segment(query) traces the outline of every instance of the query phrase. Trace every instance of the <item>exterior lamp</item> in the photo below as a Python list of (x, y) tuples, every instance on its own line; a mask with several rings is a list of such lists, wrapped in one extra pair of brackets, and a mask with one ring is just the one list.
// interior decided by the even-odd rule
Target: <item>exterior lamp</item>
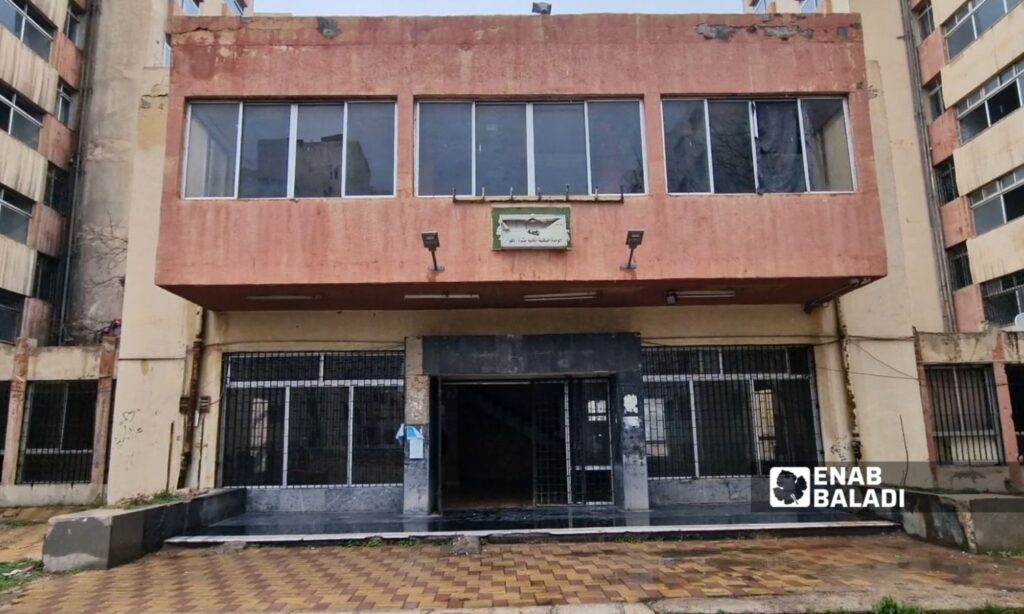
[(634, 259), (635, 250), (642, 244), (644, 236), (644, 230), (630, 230), (627, 232), (626, 243), (627, 247), (630, 249), (629, 258), (626, 264), (622, 265), (621, 270), (635, 270), (637, 265)]
[(439, 233), (435, 231), (433, 232), (425, 232), (421, 234), (423, 246), (431, 253), (432, 264), (427, 270), (436, 273), (446, 270), (438, 264), (436, 256), (436, 251), (440, 246)]

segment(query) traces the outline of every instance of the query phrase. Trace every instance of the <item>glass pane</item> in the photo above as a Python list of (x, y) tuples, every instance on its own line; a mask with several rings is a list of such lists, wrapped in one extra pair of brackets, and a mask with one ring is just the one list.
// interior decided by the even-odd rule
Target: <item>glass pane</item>
[(638, 102), (593, 102), (588, 104), (592, 177), (592, 189), (605, 194), (621, 193), (643, 193), (645, 189), (640, 112)]
[(760, 188), (763, 192), (774, 193), (797, 193), (806, 191), (797, 103), (793, 101), (756, 102), (756, 109), (758, 132), (757, 145)]
[(989, 111), (990, 124), (994, 124), (1022, 106), (1016, 81), (1009, 86), (998, 92), (989, 99), (987, 103)]
[(472, 169), (471, 165), (472, 145), (472, 104), (424, 103), (419, 106), (418, 177), (418, 187), (420, 195), (450, 195), (454, 193), (465, 195), (472, 194)]
[(189, 141), (187, 145), (187, 170), (185, 190), (185, 197), (233, 197), (235, 193), (235, 181), (239, 104), (192, 104), (191, 109), (191, 122), (189, 128)]
[(1004, 224), (1003, 213), (1001, 204), (1001, 200), (997, 198), (988, 203), (973, 209), (975, 223), (976, 233), (981, 234)]
[(807, 154), (811, 186), (812, 191), (852, 191), (854, 186), (851, 167), (850, 154), (843, 101), (832, 99), (809, 100), (801, 101), (805, 137), (804, 141)]
[(1024, 185), (1004, 194), (1005, 211), (1007, 222), (1018, 218), (1024, 216)]
[(348, 108), (348, 122), (346, 174), (346, 196), (390, 195), (394, 194), (395, 150), (395, 103), (349, 103)]
[(344, 104), (336, 105), (300, 105), (298, 111), (295, 182), (295, 197), (339, 197), (341, 193), (341, 175), (343, 144)]
[(567, 186), (570, 194), (579, 195), (589, 194), (587, 163), (584, 104), (534, 104), (534, 115), (535, 179), (537, 191), (543, 194), (564, 194)]
[(0, 100), (0, 129), (8, 133), (10, 129), (10, 119), (13, 112), (10, 106), (7, 102)]
[(288, 431), (288, 485), (335, 485), (347, 483), (348, 431), (348, 387), (343, 387), (329, 388), (290, 388)]
[(986, 111), (986, 105), (982, 104), (974, 110), (960, 119), (961, 134), (962, 138), (965, 142), (972, 139), (978, 134), (988, 128), (988, 119)]
[(33, 149), (38, 149), (41, 130), (41, 126), (33, 122), (17, 112), (13, 112), (11, 120), (11, 135), (18, 139)]
[(51, 45), (52, 41), (50, 37), (36, 26), (30, 22), (26, 22), (24, 30), (24, 43), (38, 55), (45, 60), (49, 60)]
[(980, 36), (994, 25), (1005, 13), (1004, 0), (986, 0), (979, 5), (974, 15), (977, 34)]
[(492, 195), (513, 193), (521, 195), (529, 192), (527, 180), (526, 115), (526, 106), (522, 104), (481, 104), (476, 106), (476, 193)]
[(755, 189), (752, 142), (751, 137), (749, 103), (745, 102), (719, 101), (711, 101), (709, 105), (712, 159), (715, 188), (716, 193), (753, 193)]
[(0, 25), (2, 25), (17, 36), (20, 36), (21, 24), (23, 17), (15, 8), (13, 4), (8, 0), (0, 0)]
[(1012, 323), (1020, 312), (1020, 310), (1017, 300), (1016, 292), (1011, 291), (1006, 293), (983, 298), (983, 306), (986, 319), (989, 323), (1000, 325), (1004, 325)]
[(976, 39), (975, 38), (971, 21), (968, 20), (963, 23), (951, 33), (947, 35), (947, 45), (949, 57), (954, 58)]
[(667, 173), (669, 192), (676, 193), (711, 192), (708, 164), (707, 131), (703, 101), (665, 101), (663, 110), (664, 120)]
[(15, 309), (5, 306), (0, 307), (0, 340), (9, 341), (14, 341), (18, 334), (20, 323), (20, 317), (22, 306), (22, 302), (20, 296)]
[(242, 149), (239, 190), (239, 198), (271, 198), (287, 196), (291, 105), (246, 105), (243, 115)]
[(8, 206), (4, 205), (0, 207), (0, 233), (18, 242), (25, 243), (27, 239), (29, 227), (30, 217), (20, 211)]

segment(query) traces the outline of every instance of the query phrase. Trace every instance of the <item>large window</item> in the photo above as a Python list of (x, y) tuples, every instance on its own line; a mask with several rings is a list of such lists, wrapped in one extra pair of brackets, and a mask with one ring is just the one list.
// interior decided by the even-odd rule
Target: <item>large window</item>
[(946, 250), (953, 290), (957, 290), (972, 285), (973, 282), (970, 267), (969, 255), (965, 241)]
[(670, 193), (751, 193), (849, 192), (855, 189), (845, 100), (840, 98), (805, 98), (797, 100), (665, 100), (663, 104), (668, 188)]
[(1024, 215), (1024, 166), (1017, 169), (971, 193), (969, 197), (975, 223), (976, 234), (981, 234), (1005, 224)]
[(24, 444), (18, 468), (17, 484), (54, 483), (81, 483), (90, 481), (93, 456), (94, 429), (97, 389), (97, 381), (75, 381), (71, 382), (33, 382), (28, 385), (22, 440)]
[(32, 200), (0, 185), (0, 233), (23, 244), (27, 241), (33, 206)]
[(0, 341), (4, 342), (13, 343), (19, 335), (21, 323), (21, 319), (24, 303), (24, 297), (18, 295), (4, 290), (0, 290)]
[(0, 130), (7, 132), (33, 149), (38, 149), (43, 121), (45, 113), (36, 107), (12, 89), (0, 83)]
[(73, 181), (70, 173), (52, 164), (48, 168), (47, 172), (44, 199), (44, 203), (65, 216), (69, 216), (73, 205)]
[(989, 323), (1002, 326), (1013, 324), (1017, 315), (1024, 313), (1024, 271), (1020, 271), (983, 283), (981, 288), (983, 307), (986, 319)]
[(933, 85), (926, 86), (925, 90), (925, 94), (927, 101), (927, 107), (929, 114), (929, 121), (934, 122), (945, 113), (946, 109), (943, 93), (941, 81), (936, 80)]
[(45, 60), (49, 60), (53, 37), (55, 29), (49, 25), (41, 13), (25, 0), (0, 0), (0, 23), (16, 36), (34, 52)]
[(948, 54), (951, 59), (958, 55), (984, 33), (992, 27), (1007, 13), (1021, 3), (1021, 0), (968, 0), (943, 26), (947, 44)]
[(235, 354), (224, 358), (223, 422), (224, 426), (220, 483), (225, 486), (302, 486), (396, 484), (403, 480), (403, 447), (395, 437), (404, 419), (404, 354), (400, 352), (332, 352), (324, 353)]
[(421, 102), (418, 106), (417, 175), (417, 194), (423, 196), (480, 195), (637, 194), (646, 192), (642, 110), (638, 100), (622, 101), (550, 102), (539, 103)]
[(760, 346), (731, 346), (727, 347), (644, 348), (643, 353), (644, 407), (649, 475), (653, 478), (688, 478), (767, 475), (772, 466), (815, 464), (821, 457), (811, 349), (805, 347)]
[(59, 121), (66, 126), (71, 127), (75, 121), (76, 113), (77, 92), (62, 82), (58, 86), (56, 105), (56, 116)]
[(925, 2), (922, 6), (913, 12), (914, 20), (917, 25), (918, 44), (922, 43), (935, 29), (932, 6), (930, 2)]
[(1024, 60), (1021, 60), (992, 79), (985, 85), (956, 105), (962, 141), (966, 143), (1019, 108), (1024, 104)]
[(10, 381), (0, 381), (0, 467), (2, 467), (5, 453), (6, 433), (9, 406), (10, 388)]
[(63, 30), (68, 39), (74, 44), (79, 47), (83, 47), (85, 29), (83, 22), (85, 18), (85, 13), (71, 0), (69, 2)]
[(983, 465), (1002, 464), (1004, 460), (1000, 423), (991, 366), (958, 365), (927, 366), (925, 370), (933, 421), (933, 432), (939, 464), (956, 465)]
[(934, 169), (938, 194), (937, 194), (941, 204), (946, 204), (958, 198), (959, 194), (956, 177), (956, 171), (953, 157), (949, 158), (946, 162), (942, 163)]
[(361, 197), (392, 196), (395, 191), (395, 104), (390, 102), (291, 103), (194, 103), (190, 104), (183, 193), (186, 198), (240, 198), (244, 199)]

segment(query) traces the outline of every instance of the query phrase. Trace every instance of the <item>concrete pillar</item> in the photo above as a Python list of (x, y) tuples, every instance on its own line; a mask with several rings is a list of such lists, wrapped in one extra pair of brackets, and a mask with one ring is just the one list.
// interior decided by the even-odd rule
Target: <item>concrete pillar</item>
[(5, 451), (0, 484), (7, 485), (14, 485), (16, 481), (18, 463), (20, 455), (21, 439), (24, 417), (27, 386), (27, 378), (30, 358), (37, 344), (36, 340), (29, 338), (18, 338), (15, 345), (14, 366), (11, 381), (11, 387), (8, 408), (7, 430), (5, 444)]
[(432, 497), (430, 467), (430, 443), (431, 439), (430, 422), (430, 378), (423, 372), (423, 349), (422, 338), (407, 338), (405, 362), (406, 367), (405, 390), (405, 424), (418, 430), (424, 438), (422, 458), (411, 458), (411, 441), (406, 437), (404, 445), (403, 513), (413, 515), (429, 514), (432, 510)]
[(94, 436), (91, 481), (92, 485), (101, 485), (105, 482), (110, 434), (110, 420), (112, 408), (114, 373), (117, 357), (118, 337), (105, 336), (101, 341), (101, 351), (97, 384), (97, 391), (94, 428)]
[(621, 463), (621, 470), (616, 472), (619, 478), (616, 490), (616, 503), (624, 509), (632, 511), (643, 511), (649, 509), (648, 474), (646, 460), (646, 436), (643, 420), (643, 390), (642, 373), (638, 362), (636, 371), (619, 372), (615, 388), (619, 398), (612, 400), (620, 416), (618, 437), (619, 441), (617, 462)]
[(1022, 468), (1018, 459), (1019, 454), (1014, 425), (1011, 398), (1005, 363), (1005, 333), (1000, 333), (997, 337), (996, 345), (993, 354), (993, 369), (997, 403), (1003, 441), (1003, 447), (1010, 481), (1017, 486), (1024, 486), (1024, 477), (1022, 477)]

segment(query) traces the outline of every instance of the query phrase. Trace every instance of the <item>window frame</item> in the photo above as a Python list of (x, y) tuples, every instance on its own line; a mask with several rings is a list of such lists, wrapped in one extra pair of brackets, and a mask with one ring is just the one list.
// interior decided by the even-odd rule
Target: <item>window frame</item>
[[(1002, 223), (992, 228), (978, 233), (978, 237), (1006, 225), (1013, 221), (1020, 219), (1024, 216), (1008, 219), (1006, 208), (1005, 195), (1018, 189), (1024, 188), (1024, 166), (1021, 166), (971, 192), (968, 196), (968, 202), (972, 217), (972, 222), (977, 226), (975, 219), (975, 210), (988, 205), (997, 200), (999, 201), (1002, 214)], [(993, 189), (992, 193), (987, 195), (984, 193), (989, 189)]]
[[(20, 32), (15, 33), (11, 31), (19, 40), (35, 54), (48, 62), (52, 53), (52, 48), (56, 33), (56, 29), (51, 25), (40, 20), (30, 14), (29, 4), (23, 1), (19, 2), (15, 0), (0, 0), (0, 2), (7, 2), (22, 18)], [(25, 41), (25, 33), (26, 29), (30, 25), (50, 41), (46, 57), (41, 55)], [(38, 10), (33, 7), (31, 10)]]
[[(16, 314), (15, 334), (13, 338), (8, 340), (0, 336), (0, 344), (6, 343), (12, 346), (21, 332), (22, 320), (24, 312), (24, 297), (9, 291), (0, 289), (0, 311), (10, 312)], [(17, 302), (17, 307), (11, 306)]]
[[(30, 107), (33, 112), (36, 112), (35, 104), (29, 103), (27, 106), (22, 99), (25, 98), (12, 87), (0, 85), (0, 104), (5, 104), (10, 107), (11, 113), (6, 127), (0, 127), (0, 130), (5, 132), (13, 138), (37, 151), (42, 138), (43, 120), (46, 114), (43, 110), (39, 109), (38, 114), (42, 115), (43, 119), (38, 120), (24, 108)], [(39, 129), (38, 141), (34, 147), (17, 137), (12, 130), (15, 113), (19, 114), (22, 118), (27, 120)], [(4, 94), (4, 88), (11, 92), (10, 98)]]
[[(663, 133), (665, 128), (665, 103), (676, 101), (702, 101), (704, 105), (704, 115), (710, 192), (670, 192), (670, 184), (667, 149), (668, 143), (663, 140), (664, 151), (665, 191), (670, 196), (681, 196), (760, 195), (768, 193), (762, 191), (757, 150), (757, 102), (796, 102), (801, 140), (802, 161), (804, 173), (805, 190), (801, 192), (780, 192), (775, 194), (854, 194), (859, 192), (859, 184), (848, 97), (823, 95), (791, 98), (779, 98), (761, 97), (748, 99), (742, 98), (707, 98), (676, 96), (663, 97), (661, 103), (661, 120)], [(852, 183), (852, 190), (811, 190), (809, 161), (806, 154), (803, 104), (803, 100), (842, 100)], [(713, 149), (711, 141), (710, 112), (710, 102), (744, 102), (748, 103), (750, 139), (753, 157), (754, 192), (715, 192)]]
[[(932, 6), (930, 2), (926, 2), (923, 7), (919, 10), (914, 11), (913, 15), (918, 39), (918, 44), (923, 44), (921, 43), (937, 30), (934, 20), (934, 14)], [(929, 26), (926, 34), (924, 25), (925, 21)]]
[(966, 242), (963, 242), (950, 247), (945, 250), (948, 263), (948, 269), (950, 273), (951, 283), (954, 292), (973, 285), (973, 277), (970, 267), (970, 260)]
[[(0, 185), (0, 217), (8, 215), (18, 215), (27, 219), (30, 225), (33, 215), (34, 204), (29, 198), (19, 194), (7, 187)], [(21, 240), (6, 234), (0, 233), (1, 235), (19, 243), (26, 244), (27, 242), (30, 226), (26, 226), (26, 238)], [(24, 200), (29, 208), (27, 209), (20, 206), (11, 198), (9, 194), (17, 194), (20, 200)]]
[[(198, 100), (188, 101), (185, 123), (185, 129), (181, 160), (180, 199), (188, 201), (254, 201), (364, 199), (392, 199), (398, 196), (398, 168), (399, 164), (398, 141), (398, 105), (395, 99), (385, 99), (327, 100), (301, 101), (294, 102), (266, 100), (218, 101)], [(241, 165), (245, 110), (246, 105), (252, 106), (271, 105), (290, 105), (288, 164), (288, 172), (286, 196), (265, 197), (259, 198), (240, 197)], [(189, 165), (189, 149), (192, 121), (192, 110), (194, 104), (205, 105), (237, 105), (238, 111), (234, 173), (234, 196), (186, 196)], [(376, 104), (391, 103), (394, 113), (392, 193), (384, 195), (345, 195), (347, 180), (348, 109), (350, 104)], [(343, 117), (343, 138), (341, 176), (341, 195), (332, 197), (317, 197), (295, 196), (298, 120), (300, 106), (344, 106)]]
[(186, 16), (200, 16), (200, 8), (197, 0), (177, 0), (178, 6), (182, 8)]
[[(979, 34), (975, 17), (978, 11), (987, 0), (967, 0), (942, 26), (947, 58), (951, 60), (960, 56), (963, 52), (977, 41), (986, 31)], [(950, 35), (962, 27), (964, 23), (969, 21), (971, 26), (973, 35), (973, 39), (954, 55), (949, 52), (948, 40)], [(989, 29), (993, 28), (998, 23), (1015, 7), (1010, 7), (1007, 0), (991, 0), (1001, 2), (1003, 9), (1001, 16), (993, 22)]]
[[(1014, 325), (1012, 319), (1008, 322), (1000, 322), (989, 319), (986, 303), (986, 299), (1000, 297), (1013, 294), (1017, 306), (1017, 314), (1024, 313), (1024, 271), (1018, 271), (988, 281), (982, 282), (980, 290), (982, 301), (982, 308), (986, 323), (992, 324), (1001, 328)], [(1006, 284), (1010, 284), (1008, 290)], [(993, 289), (998, 285), (999, 289)]]
[(822, 4), (822, 0), (800, 0), (800, 13), (814, 13), (820, 8)]
[[(471, 125), (470, 152), (471, 171), (470, 178), (471, 194), (455, 194), (460, 198), (479, 198), (477, 191), (477, 133), (476, 110), (478, 105), (507, 104), (525, 105), (526, 148), (527, 158), (527, 193), (516, 196), (536, 197), (536, 161), (534, 122), (534, 109), (535, 105), (582, 104), (585, 140), (588, 192), (584, 194), (571, 194), (571, 196), (607, 196), (622, 195), (627, 198), (651, 196), (644, 102), (643, 98), (616, 98), (523, 100), (463, 100), (447, 98), (441, 99), (424, 98), (416, 100), (414, 124), (414, 194), (416, 198), (452, 198), (453, 194), (420, 194), (420, 159), (421, 105), (426, 104), (471, 104), (470, 121)], [(594, 192), (591, 144), (590, 113), (589, 104), (594, 103), (611, 103), (616, 102), (636, 103), (638, 109), (644, 186), (644, 191), (636, 193), (608, 192)]]
[(244, 9), (239, 0), (223, 0), (230, 10), (231, 9), (235, 12), (235, 16), (244, 16)]
[[(71, 128), (77, 119), (77, 98), (78, 92), (60, 80), (58, 85), (54, 116), (64, 126)], [(66, 118), (62, 116), (66, 114)]]
[[(64, 25), (62, 31), (67, 38), (80, 50), (83, 46), (83, 42), (82, 38), (84, 21), (86, 13), (80, 10), (73, 2), (69, 1)], [(70, 32), (72, 24), (74, 24), (74, 30)]]
[[(956, 104), (957, 121), (962, 145), (971, 142), (1000, 121), (992, 122), (988, 102), (1006, 89), (1016, 86), (1020, 106), (1017, 110), (1024, 108), (1024, 57), (995, 76), (982, 86)], [(964, 136), (963, 124), (964, 118), (983, 106), (985, 107), (986, 127), (968, 138)]]

